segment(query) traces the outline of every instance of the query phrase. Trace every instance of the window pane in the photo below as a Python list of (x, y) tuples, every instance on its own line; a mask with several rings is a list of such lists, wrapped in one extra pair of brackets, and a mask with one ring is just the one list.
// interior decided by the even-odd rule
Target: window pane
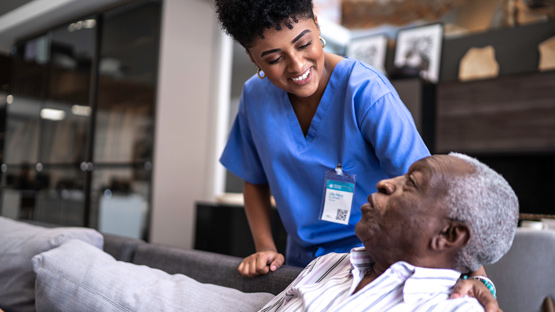
[(2, 215), (11, 218), (18, 218), (69, 226), (83, 226), (84, 214), (84, 197), (85, 173), (78, 169), (69, 167), (47, 168), (40, 172), (36, 171), (34, 166), (26, 165), (19, 166), (8, 166), (7, 171), (3, 174), (2, 201)]
[(39, 190), (37, 191), (34, 216), (34, 220), (49, 223), (70, 226), (85, 226), (84, 222), (85, 204), (85, 190), (86, 173), (75, 167), (61, 166), (54, 168), (48, 168), (37, 174), (37, 180), (39, 184)]
[(95, 51), (96, 23), (96, 19), (91, 17), (57, 28), (51, 32), (51, 64), (49, 74), (49, 87), (48, 98), (70, 104), (88, 105), (92, 64)]
[(14, 95), (22, 95), (38, 99), (43, 97), (45, 90), (45, 82), (47, 70), (47, 65), (49, 57), (48, 52), (49, 41), (47, 36), (45, 35), (40, 37), (26, 41), (15, 46), (12, 51), (13, 67), (13, 72), (12, 91)]
[(93, 176), (91, 194), (91, 226), (99, 229), (101, 232), (142, 239), (147, 239), (148, 223), (150, 204), (151, 173), (149, 162), (145, 166), (122, 166), (118, 167), (110, 166), (96, 166), (93, 172)]
[(19, 218), (32, 220), (34, 216), (36, 198), (36, 194), (39, 187), (39, 183), (37, 179), (36, 172), (29, 164), (24, 164), (20, 166), (5, 166), (6, 171), (2, 173), (2, 216), (16, 219)]
[(95, 129), (94, 162), (127, 163), (143, 162), (151, 159), (153, 142), (155, 90), (157, 69), (160, 14), (160, 4), (156, 2), (148, 2), (144, 5), (138, 6), (128, 6), (105, 14), (102, 33), (101, 56), (99, 67), (99, 85)]
[(35, 164), (38, 160), (38, 147), (40, 120), (39, 118), (42, 102), (35, 98), (19, 95), (14, 95), (11, 100), (12, 104), (7, 104), (6, 108), (7, 116), (6, 121), (4, 155), (4, 163), (12, 165)]
[(96, 18), (90, 17), (63, 26), (51, 31), (51, 64), (49, 72), (48, 95), (44, 106), (40, 113), (42, 121), (41, 156), (40, 162), (52, 164), (60, 164), (79, 163), (86, 160), (86, 147), (91, 111), (89, 104), (92, 67), (95, 51), (96, 29)]
[(40, 121), (39, 114), (43, 104), (47, 74), (47, 68), (49, 57), (49, 38), (45, 35), (19, 44), (13, 47), (11, 55), (13, 63), (12, 72), (13, 72), (11, 88), (12, 96), (7, 103), (6, 112), (9, 117), (6, 121), (4, 155), (4, 163), (18, 165), (29, 163), (34, 164), (38, 161), (38, 146)]

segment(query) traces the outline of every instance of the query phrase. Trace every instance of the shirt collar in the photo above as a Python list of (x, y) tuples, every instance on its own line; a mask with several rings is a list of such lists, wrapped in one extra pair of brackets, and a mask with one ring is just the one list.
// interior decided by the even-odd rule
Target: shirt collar
[[(383, 273), (398, 278), (400, 283), (404, 282), (403, 295), (405, 303), (414, 302), (439, 293), (444, 293), (448, 296), (460, 277), (461, 273), (455, 270), (417, 267), (403, 261), (398, 261), (391, 266)], [(363, 276), (366, 272), (373, 264), (374, 262), (366, 252), (364, 247), (352, 248), (350, 259), (352, 267), (352, 271), (353, 275), (357, 273)]]

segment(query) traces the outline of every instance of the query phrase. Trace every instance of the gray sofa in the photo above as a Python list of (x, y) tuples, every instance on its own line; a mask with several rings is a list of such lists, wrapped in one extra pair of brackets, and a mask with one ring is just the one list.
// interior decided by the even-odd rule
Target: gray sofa
[(288, 286), (301, 271), (301, 268), (284, 265), (278, 270), (267, 275), (250, 278), (245, 278), (239, 275), (237, 269), (242, 259), (236, 257), (197, 250), (188, 250), (159, 244), (149, 243), (140, 240), (104, 234), (104, 251), (111, 255), (118, 260), (159, 269), (171, 274), (181, 273), (188, 276), (202, 283), (208, 283), (233, 288), (247, 293), (256, 292), (266, 292), (276, 295)]
[(213, 303), (209, 311), (218, 311), (218, 294), (228, 298), (230, 294), (238, 301), (247, 302), (243, 307), (237, 301), (231, 310), (250, 311), (251, 301), (258, 308), (292, 282), (303, 269), (284, 265), (275, 272), (253, 278), (243, 278), (237, 271), (241, 258), (197, 250), (188, 250), (160, 244), (148, 243), (141, 240), (100, 233), (92, 229), (56, 227), (51, 225), (16, 221), (0, 217), (0, 309), (6, 312), (17, 311), (195, 311), (188, 306), (202, 300)]

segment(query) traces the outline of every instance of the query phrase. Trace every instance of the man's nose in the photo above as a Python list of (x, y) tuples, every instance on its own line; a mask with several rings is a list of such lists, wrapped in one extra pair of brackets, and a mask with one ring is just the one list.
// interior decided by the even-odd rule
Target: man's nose
[(377, 186), (378, 192), (380, 192), (389, 195), (394, 193), (396, 189), (396, 187), (394, 179), (385, 179), (378, 182), (376, 188)]

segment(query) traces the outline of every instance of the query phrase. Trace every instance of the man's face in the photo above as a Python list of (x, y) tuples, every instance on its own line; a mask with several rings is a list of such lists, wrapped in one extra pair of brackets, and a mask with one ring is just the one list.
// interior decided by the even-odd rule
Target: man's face
[(368, 202), (361, 207), (362, 216), (355, 229), (355, 233), (363, 243), (369, 253), (376, 263), (380, 262), (389, 265), (402, 260), (416, 265), (414, 259), (422, 259), (426, 254), (432, 237), (439, 232), (448, 220), (446, 210), (443, 204), (443, 198), (447, 194), (446, 181), (455, 176), (469, 172), (471, 168), (466, 162), (453, 156), (441, 155), (435, 155), (418, 161), (413, 164), (405, 175), (390, 179), (380, 181), (377, 185), (378, 192), (371, 194), (368, 198)]

